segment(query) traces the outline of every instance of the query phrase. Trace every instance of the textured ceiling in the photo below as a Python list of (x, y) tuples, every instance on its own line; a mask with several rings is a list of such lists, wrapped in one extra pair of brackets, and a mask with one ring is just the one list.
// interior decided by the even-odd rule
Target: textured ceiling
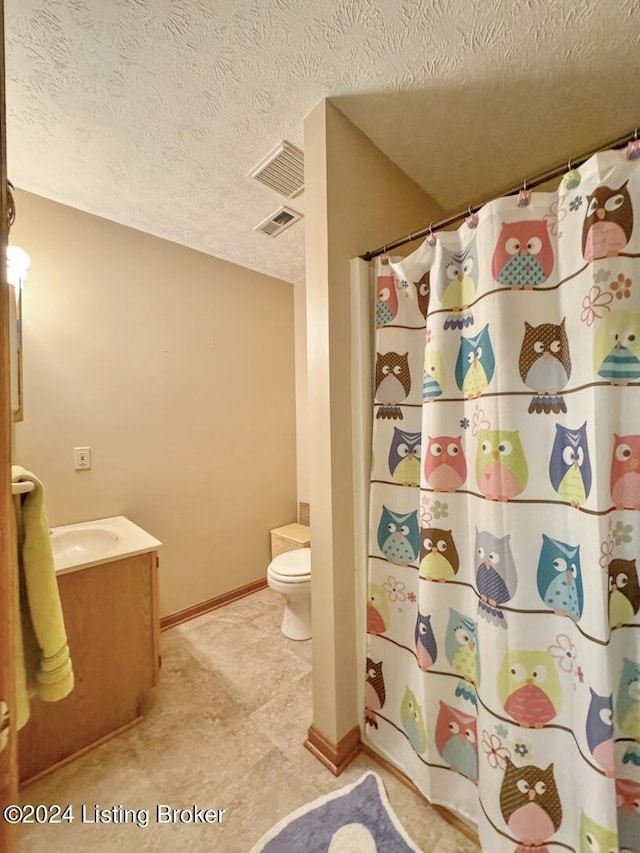
[[(640, 30), (637, 0), (488, 0), (472, 4), (463, 0), (71, 0), (5, 0), (9, 172), (14, 183), (27, 190), (293, 282), (304, 277), (304, 219), (273, 241), (251, 229), (285, 200), (248, 177), (249, 170), (283, 138), (302, 146), (304, 117), (322, 97), (329, 97), (446, 210), (495, 192), (563, 158), (605, 142), (640, 122)], [(304, 211), (302, 195), (291, 206)]]

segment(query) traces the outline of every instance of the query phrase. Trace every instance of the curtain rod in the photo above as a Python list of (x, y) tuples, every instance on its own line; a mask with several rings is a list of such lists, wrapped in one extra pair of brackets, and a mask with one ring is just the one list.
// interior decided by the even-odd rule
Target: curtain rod
[(428, 226), (360, 256), (364, 261), (369, 261), (376, 257), (447, 227), (477, 212), (488, 203), (496, 198), (515, 194), (525, 187), (530, 189), (562, 175), (569, 168), (577, 167), (581, 165), (592, 156), (600, 151), (612, 148), (619, 148), (638, 138), (638, 127), (635, 130), (598, 148), (585, 153), (576, 158), (570, 158), (569, 163), (564, 163), (538, 175), (534, 178), (496, 195), (490, 197), (475, 205), (470, 205), (466, 210), (438, 221)]

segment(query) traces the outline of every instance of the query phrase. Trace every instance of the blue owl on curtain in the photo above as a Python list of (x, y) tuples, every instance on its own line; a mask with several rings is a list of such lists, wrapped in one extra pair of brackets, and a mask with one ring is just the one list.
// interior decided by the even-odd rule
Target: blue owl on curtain
[(543, 541), (537, 569), (537, 585), (539, 593), (544, 602), (558, 615), (568, 616), (576, 622), (581, 618), (584, 602), (579, 546), (572, 546), (542, 534)]
[(421, 432), (408, 432), (395, 427), (393, 433), (389, 456), (389, 467), (393, 480), (403, 486), (420, 486)]
[(487, 531), (479, 531), (476, 527), (476, 584), (479, 595), (478, 608), (479, 615), (495, 625), (507, 628), (506, 617), (498, 605), (507, 603), (515, 595), (518, 580), (517, 572), (510, 545), (510, 534), (500, 538)]
[(404, 514), (395, 512), (383, 505), (378, 530), (378, 544), (382, 553), (390, 562), (403, 566), (407, 566), (417, 558), (420, 546), (417, 511), (412, 511)]
[(549, 467), (550, 478), (554, 489), (560, 497), (574, 507), (579, 507), (586, 501), (591, 489), (592, 477), (586, 425), (586, 421), (579, 429), (570, 429), (560, 424), (556, 424), (556, 434), (552, 450)]
[(495, 369), (495, 359), (487, 324), (474, 338), (461, 337), (459, 350), (455, 368), (455, 376), (458, 387), (466, 398), (472, 398), (479, 397), (491, 382)]
[(613, 706), (613, 694), (599, 695), (590, 687), (591, 698), (586, 723), (586, 734), (588, 747), (593, 757), (604, 770), (607, 776), (613, 776), (615, 760), (614, 753)]
[(416, 658), (418, 665), (421, 670), (426, 671), (435, 663), (438, 653), (436, 639), (431, 623), (431, 615), (423, 615), (418, 611), (414, 634), (414, 638), (416, 646)]

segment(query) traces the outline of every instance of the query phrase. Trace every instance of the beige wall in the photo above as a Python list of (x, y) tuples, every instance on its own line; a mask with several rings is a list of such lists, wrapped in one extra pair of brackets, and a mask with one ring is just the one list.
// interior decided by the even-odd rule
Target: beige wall
[(304, 280), (294, 284), (295, 344), (295, 378), (296, 400), (297, 496), (299, 502), (310, 502), (309, 491), (308, 458), (309, 454), (308, 431), (307, 370), (306, 294), (306, 286)]
[(353, 466), (351, 447), (350, 310), (349, 259), (438, 218), (442, 212), (423, 191), (394, 164), (332, 104), (322, 101), (305, 120), (306, 272), (308, 355), (308, 423), (309, 463), (312, 555), (314, 727), (335, 744), (358, 723), (357, 684), (365, 675), (356, 668), (357, 647), (354, 584)]
[[(269, 557), (269, 529), (296, 519), (293, 285), (24, 192), (17, 192), (18, 217), (10, 237), (30, 253), (32, 265), (24, 293), (24, 422), (16, 426), (16, 462), (36, 472), (45, 483), (49, 523), (55, 525), (124, 514), (161, 539), (161, 613), (167, 615), (264, 577)], [(72, 447), (91, 446), (93, 466), (90, 471), (74, 472)]]

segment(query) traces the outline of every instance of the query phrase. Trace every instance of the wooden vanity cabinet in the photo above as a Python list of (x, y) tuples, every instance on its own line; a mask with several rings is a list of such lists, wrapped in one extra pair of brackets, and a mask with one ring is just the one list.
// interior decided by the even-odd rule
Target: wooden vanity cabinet
[(40, 775), (139, 721), (146, 711), (151, 689), (157, 683), (159, 667), (158, 551), (154, 551), (60, 574), (58, 582), (75, 680), (74, 690), (65, 699), (52, 703), (32, 698), (30, 720), (18, 734), (19, 776), (22, 783)]

